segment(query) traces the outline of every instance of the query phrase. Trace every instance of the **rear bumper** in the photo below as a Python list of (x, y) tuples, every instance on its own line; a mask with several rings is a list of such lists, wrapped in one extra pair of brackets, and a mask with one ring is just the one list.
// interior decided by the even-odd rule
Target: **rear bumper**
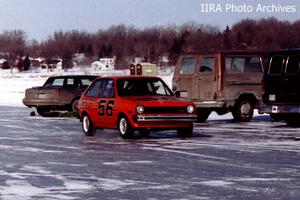
[(260, 106), (259, 107), (258, 112), (261, 114), (267, 113), (268, 114), (274, 114), (278, 113), (285, 114), (299, 114), (300, 112), (300, 104), (264, 104)]
[(40, 107), (38, 106), (51, 107), (56, 108), (56, 107), (60, 108), (58, 107), (64, 107), (69, 105), (64, 102), (63, 103), (59, 103), (56, 101), (52, 101), (36, 100), (31, 100), (23, 99), (22, 101), (25, 106), (30, 107)]

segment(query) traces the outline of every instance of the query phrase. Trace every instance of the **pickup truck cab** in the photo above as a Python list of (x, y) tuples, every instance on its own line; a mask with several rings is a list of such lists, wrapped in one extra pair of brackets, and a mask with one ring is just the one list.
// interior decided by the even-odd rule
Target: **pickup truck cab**
[(263, 100), (264, 104), (259, 107), (259, 113), (265, 113), (270, 114), (272, 118), (278, 119), (282, 119), (286, 121), (289, 125), (296, 126), (300, 125), (300, 61), (300, 49), (291, 49), (289, 50), (283, 50), (270, 52), (267, 56), (266, 61), (266, 69), (263, 81), (265, 89), (265, 93), (263, 96)]
[(252, 51), (221, 51), (217, 52), (194, 52), (181, 55), (177, 63), (173, 78), (173, 90), (181, 97), (187, 97), (195, 103), (198, 117), (198, 122), (204, 122), (212, 111), (216, 111), (220, 115), (228, 112), (232, 112), (233, 116), (236, 121), (248, 121), (252, 118), (254, 109), (262, 102), (263, 86), (262, 87), (263, 69), (263, 53)]

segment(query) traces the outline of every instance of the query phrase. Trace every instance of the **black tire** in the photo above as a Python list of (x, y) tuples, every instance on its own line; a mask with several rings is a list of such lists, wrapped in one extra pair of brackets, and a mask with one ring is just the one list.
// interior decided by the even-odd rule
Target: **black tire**
[(78, 107), (79, 99), (74, 99), (71, 104), (71, 106), (70, 111), (73, 112), (77, 113), (78, 111)]
[(285, 122), (286, 120), (287, 125), (291, 127), (300, 127), (300, 115), (296, 114), (294, 115), (289, 115), (287, 116)]
[(270, 114), (270, 116), (271, 117), (273, 121), (281, 121), (285, 119), (285, 118), (284, 114), (277, 113), (274, 113)]
[(37, 113), (42, 116), (45, 117), (46, 115), (50, 110), (42, 107), (36, 107)]
[(96, 128), (90, 118), (87, 114), (84, 114), (82, 117), (82, 127), (83, 131), (86, 136), (94, 136), (96, 131)]
[(191, 126), (189, 127), (181, 128), (177, 130), (177, 135), (181, 138), (187, 138), (192, 137), (193, 131), (193, 126)]
[(253, 101), (252, 101), (248, 99), (241, 99), (236, 102), (232, 111), (233, 116), (235, 121), (240, 122), (248, 122), (252, 119), (254, 110), (254, 105)]
[(132, 127), (131, 126), (127, 118), (123, 116), (121, 116), (118, 121), (118, 128), (120, 136), (124, 139), (131, 138), (133, 133)]
[(197, 109), (197, 121), (195, 122), (200, 123), (204, 123), (208, 118), (211, 113), (211, 110), (207, 109)]

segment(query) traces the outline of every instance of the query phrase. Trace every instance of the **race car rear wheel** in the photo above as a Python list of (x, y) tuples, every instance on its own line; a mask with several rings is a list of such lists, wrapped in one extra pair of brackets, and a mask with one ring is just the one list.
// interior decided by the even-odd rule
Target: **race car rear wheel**
[(84, 114), (82, 120), (82, 127), (83, 131), (86, 136), (94, 136), (96, 131), (96, 129), (93, 123), (90, 118), (87, 114)]
[(191, 127), (181, 128), (177, 130), (177, 135), (181, 138), (188, 138), (192, 136), (193, 132), (193, 126), (189, 126)]
[(132, 129), (132, 128), (129, 122), (126, 117), (122, 116), (122, 118), (121, 116), (118, 122), (118, 127), (120, 136), (125, 139), (131, 137), (133, 132)]

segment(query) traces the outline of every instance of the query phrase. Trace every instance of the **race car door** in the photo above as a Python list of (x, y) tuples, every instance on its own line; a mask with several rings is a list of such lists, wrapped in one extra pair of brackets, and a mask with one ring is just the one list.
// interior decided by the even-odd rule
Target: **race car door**
[(102, 83), (100, 90), (100, 95), (98, 109), (97, 108), (98, 117), (99, 127), (110, 128), (114, 128), (115, 126), (117, 117), (115, 111), (114, 113), (115, 101), (114, 81), (111, 79), (104, 79), (103, 78)]

